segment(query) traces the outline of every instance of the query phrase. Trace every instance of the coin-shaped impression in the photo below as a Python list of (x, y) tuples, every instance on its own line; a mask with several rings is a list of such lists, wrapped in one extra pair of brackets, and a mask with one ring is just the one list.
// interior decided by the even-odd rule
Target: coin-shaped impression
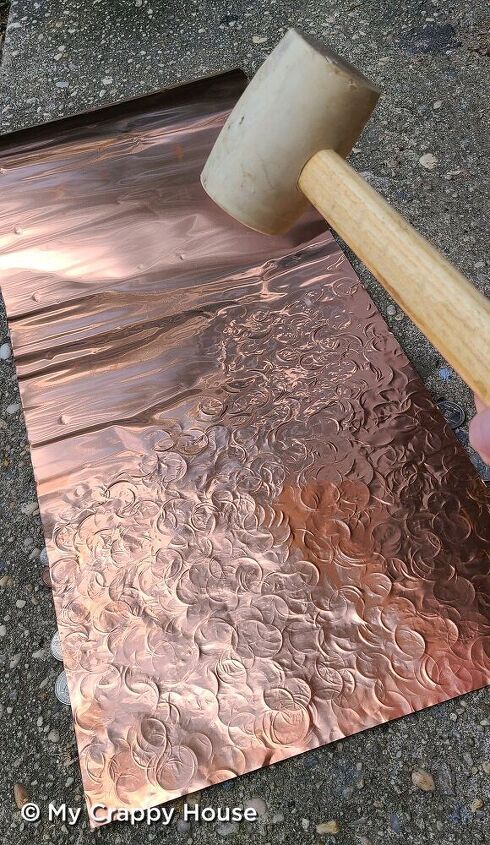
[(66, 705), (70, 705), (70, 699), (67, 682), (66, 673), (63, 671), (58, 677), (55, 684), (55, 693), (56, 697), (62, 704)]

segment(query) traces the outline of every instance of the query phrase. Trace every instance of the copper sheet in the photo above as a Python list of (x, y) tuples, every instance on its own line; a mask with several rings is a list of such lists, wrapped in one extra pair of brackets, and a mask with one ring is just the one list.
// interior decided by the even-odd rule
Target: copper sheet
[(114, 807), (147, 807), (285, 758), (481, 686), (489, 682), (488, 494), (332, 237), (313, 216), (305, 220), (285, 239), (269, 239), (235, 225), (204, 196), (197, 179), (205, 156), (244, 80), (234, 74), (4, 138), (1, 144), (0, 278), (8, 311), (39, 494), (87, 801)]

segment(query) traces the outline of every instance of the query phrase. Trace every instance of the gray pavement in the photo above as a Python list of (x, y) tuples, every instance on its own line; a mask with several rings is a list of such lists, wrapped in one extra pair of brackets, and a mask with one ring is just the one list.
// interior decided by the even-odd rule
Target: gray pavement
[(9, 0), (0, 0), (0, 58), (1, 54), (5, 31), (9, 14), (9, 10), (10, 4)]
[[(3, 133), (237, 65), (252, 73), (287, 27), (295, 24), (327, 41), (381, 85), (385, 93), (352, 157), (353, 164), (384, 196), (452, 259), (483, 291), (489, 293), (488, 224), (488, 127), (489, 17), (481, 0), (469, 4), (429, 0), (378, 0), (309, 0), (305, 2), (198, 2), (167, 0), (18, 0), (12, 3), (0, 75), (0, 129)], [(201, 793), (202, 805), (234, 806), (256, 797), (265, 802), (265, 813), (252, 825), (173, 824), (170, 828), (116, 825), (91, 835), (84, 821), (71, 828), (42, 820), (35, 826), (24, 825), (14, 803), (13, 786), (17, 781), (43, 808), (49, 800), (82, 806), (80, 778), (70, 714), (53, 696), (53, 684), (61, 666), (49, 655), (49, 641), (56, 625), (49, 590), (41, 584), (40, 554), (43, 544), (29, 455), (12, 360), (8, 354), (8, 334), (3, 310), (0, 315), (0, 659), (2, 674), (0, 689), (0, 832), (5, 843), (75, 843), (101, 840), (112, 845), (158, 841), (206, 844), (228, 838), (230, 842), (369, 844), (391, 843), (469, 845), (488, 842), (490, 790), (489, 692), (477, 692)], [(434, 397), (454, 400), (462, 404), (468, 417), (474, 412), (468, 390), (397, 308), (354, 258), (354, 265)], [(434, 790), (423, 791), (412, 783), (412, 772), (422, 767), (434, 777)], [(316, 825), (329, 822), (338, 833), (317, 833)], [(471, 455), (483, 476), (489, 471)], [(467, 442), (464, 425), (456, 433)]]

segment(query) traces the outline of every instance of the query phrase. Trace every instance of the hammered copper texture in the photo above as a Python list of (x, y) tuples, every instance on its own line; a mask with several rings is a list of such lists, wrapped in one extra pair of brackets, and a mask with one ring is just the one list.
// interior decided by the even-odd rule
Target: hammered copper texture
[(197, 176), (212, 142), (243, 83), (241, 75), (230, 75), (4, 139), (0, 146), (0, 278), (8, 311), (49, 554), (54, 590), (87, 801), (114, 807), (147, 807), (271, 763), (484, 685), (489, 681), (488, 494), (330, 234), (312, 215), (287, 238), (273, 240), (248, 231), (226, 218), (202, 193)]

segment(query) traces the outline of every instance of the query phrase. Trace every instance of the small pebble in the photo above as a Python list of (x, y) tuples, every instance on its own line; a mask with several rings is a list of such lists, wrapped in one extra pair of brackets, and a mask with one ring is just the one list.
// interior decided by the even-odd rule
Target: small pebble
[(318, 824), (316, 827), (316, 832), (319, 834), (337, 834), (340, 830), (337, 820), (330, 820), (330, 821)]
[(177, 820), (176, 827), (178, 833), (183, 834), (189, 832), (191, 828), (191, 826), (190, 822), (182, 818)]
[(15, 783), (13, 789), (16, 806), (20, 809), (27, 803), (29, 802), (30, 798), (28, 793), (25, 787), (20, 783)]
[(5, 361), (10, 359), (12, 351), (9, 343), (3, 343), (0, 347), (0, 360), (1, 360)]
[(58, 743), (60, 738), (58, 729), (53, 729), (51, 730), (50, 730), (47, 736), (48, 740), (53, 743)]
[(450, 795), (454, 794), (453, 774), (451, 768), (445, 761), (442, 761), (438, 767), (437, 775), (438, 783), (438, 789), (444, 794)]
[(308, 830), (310, 825), (310, 821), (308, 819), (304, 818), (301, 819), (301, 824), (304, 831), (306, 831)]
[(396, 313), (396, 307), (392, 304), (391, 304), (387, 306), (387, 314), (390, 316), (394, 316)]
[(238, 832), (239, 828), (239, 824), (232, 822), (224, 822), (217, 825), (216, 828), (217, 833), (222, 836), (225, 837), (229, 836)]
[(252, 38), (252, 42), (255, 44), (261, 44), (266, 42), (267, 41), (267, 37), (259, 36), (253, 36)]
[(437, 110), (441, 108), (442, 104), (442, 101), (438, 100), (433, 103), (433, 109)]
[(25, 503), (21, 505), (20, 509), (23, 514), (29, 516), (33, 515), (38, 509), (38, 504), (37, 500), (32, 502)]
[(482, 768), (485, 773), (485, 774), (490, 775), (490, 762), (488, 761), (484, 761), (482, 764)]
[(435, 790), (435, 784), (432, 775), (428, 772), (422, 769), (417, 769), (412, 772), (411, 777), (413, 785), (419, 789), (427, 792)]
[(470, 805), (470, 809), (472, 812), (476, 812), (480, 810), (484, 807), (484, 803), (482, 799), (478, 798), (477, 798), (472, 801)]
[(395, 813), (391, 813), (390, 818), (390, 826), (394, 833), (399, 834), (401, 831), (401, 827), (400, 820), (397, 814)]
[(39, 557), (39, 558), (41, 565), (46, 566), (48, 565), (48, 558), (47, 549), (44, 547), (41, 551)]
[(426, 153), (419, 158), (419, 162), (421, 166), (425, 169), (430, 170), (434, 170), (437, 165), (438, 161), (434, 155), (430, 153)]
[[(65, 782), (65, 787), (70, 787), (74, 782), (74, 778), (70, 776), (70, 777), (67, 778)], [(178, 822), (177, 824), (177, 829), (178, 827)], [(181, 821), (183, 820), (178, 820)]]
[(1, 624), (0, 627), (0, 637), (4, 637), (6, 634), (6, 626), (3, 624)]
[(272, 823), (275, 824), (280, 824), (284, 822), (284, 815), (281, 813), (275, 813), (272, 817)]
[(16, 601), (16, 608), (19, 609), (23, 609), (25, 606), (27, 601), (20, 599)]
[(32, 654), (33, 659), (38, 660), (43, 660), (47, 655), (45, 650), (41, 648), (41, 649), (37, 650), (34, 652)]
[(6, 408), (6, 412), (8, 415), (12, 415), (16, 413), (20, 410), (20, 403), (11, 403), (13, 404), (9, 404)]
[(253, 809), (256, 811), (258, 817), (264, 816), (267, 811), (267, 807), (265, 802), (262, 798), (258, 797), (252, 797), (244, 802), (244, 808), (248, 808)]

